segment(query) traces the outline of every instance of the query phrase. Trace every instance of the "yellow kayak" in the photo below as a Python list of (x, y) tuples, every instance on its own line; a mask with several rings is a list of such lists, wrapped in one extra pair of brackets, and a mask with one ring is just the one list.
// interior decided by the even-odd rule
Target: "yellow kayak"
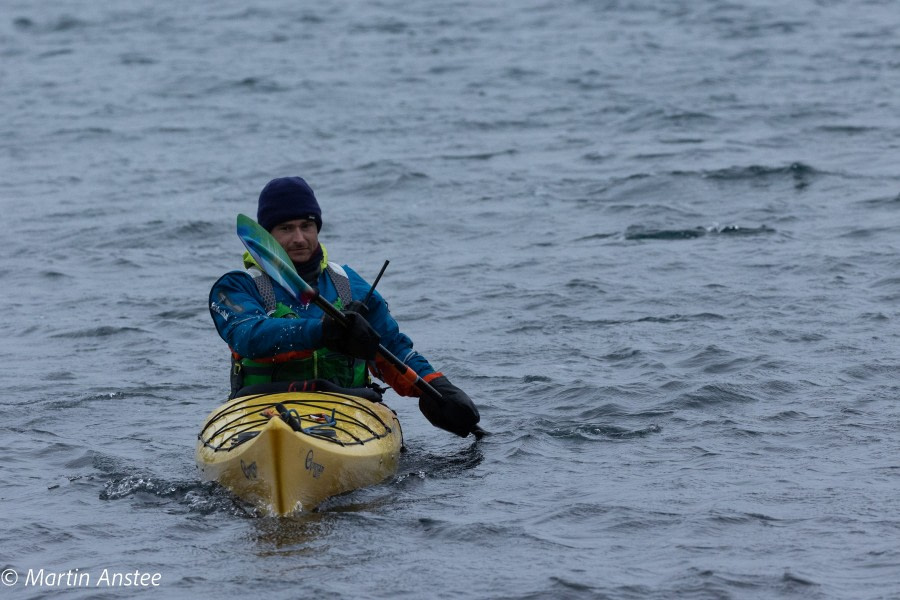
[(312, 510), (329, 497), (381, 482), (396, 472), (402, 441), (402, 431), (395, 412), (383, 404), (344, 394), (327, 392), (287, 392), (244, 396), (229, 401), (211, 413), (198, 437), (196, 459), (204, 480), (217, 481), (242, 499), (256, 505), (269, 515), (280, 515)]

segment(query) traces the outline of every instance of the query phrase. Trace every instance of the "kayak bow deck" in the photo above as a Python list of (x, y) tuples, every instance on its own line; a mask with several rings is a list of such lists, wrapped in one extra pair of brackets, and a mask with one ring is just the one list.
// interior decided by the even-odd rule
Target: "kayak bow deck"
[(327, 498), (362, 487), (379, 483), (396, 472), (402, 441), (402, 431), (395, 412), (383, 404), (344, 394), (321, 392), (289, 392), (246, 396), (227, 402), (210, 415), (198, 437), (196, 460), (205, 480), (216, 481), (244, 500), (256, 505), (268, 514), (281, 515), (314, 509)]

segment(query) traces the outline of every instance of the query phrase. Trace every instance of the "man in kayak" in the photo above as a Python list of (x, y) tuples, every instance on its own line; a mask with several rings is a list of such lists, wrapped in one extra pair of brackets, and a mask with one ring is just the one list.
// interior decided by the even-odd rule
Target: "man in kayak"
[[(344, 313), (346, 323), (342, 325), (326, 315), (314, 304), (302, 305), (266, 274), (247, 252), (244, 256), (245, 271), (232, 271), (222, 276), (212, 287), (209, 300), (210, 311), (219, 334), (232, 350), (231, 398), (262, 390), (353, 388), (375, 388), (369, 377), (370, 371), (403, 396), (419, 396), (419, 409), (433, 425), (463, 437), (478, 431), (479, 413), (469, 396), (454, 385), (413, 348), (412, 340), (401, 332), (382, 297), (351, 268), (329, 261), (327, 251), (317, 238), (322, 226), (321, 209), (310, 186), (301, 177), (286, 177), (270, 180), (259, 196), (257, 220), (287, 252), (299, 275), (323, 297)], [(407, 378), (402, 377), (375, 353), (380, 343), (441, 394), (441, 401), (420, 393)]]

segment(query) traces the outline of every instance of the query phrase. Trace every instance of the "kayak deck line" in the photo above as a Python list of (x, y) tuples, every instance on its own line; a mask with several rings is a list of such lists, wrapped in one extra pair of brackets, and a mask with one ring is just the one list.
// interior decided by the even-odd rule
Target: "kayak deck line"
[[(267, 410), (274, 408), (277, 404), (330, 411), (333, 423), (320, 423), (313, 414), (296, 415), (301, 423), (305, 420), (314, 423), (310, 427), (300, 428), (300, 432), (340, 445), (363, 444), (374, 439), (379, 439), (392, 433), (391, 427), (385, 423), (377, 413), (366, 406), (369, 401), (350, 396), (328, 392), (319, 392), (323, 395), (337, 396), (353, 403), (370, 415), (384, 428), (381, 434), (367, 424), (343, 411), (339, 411), (333, 406), (321, 401), (311, 400), (290, 400), (282, 402), (266, 402), (258, 404), (240, 404), (221, 411), (208, 420), (197, 438), (214, 451), (229, 451), (254, 437), (245, 435), (272, 418), (280, 418), (279, 414), (266, 414)], [(204, 439), (203, 435), (216, 423), (235, 413), (246, 412), (250, 409), (259, 409), (260, 418), (252, 421), (235, 421), (224, 425)], [(368, 432), (370, 437), (362, 439), (347, 428), (340, 425), (352, 425)], [(246, 425), (246, 429), (236, 430), (217, 445), (212, 444), (211, 440), (228, 431)], [(342, 431), (352, 438), (352, 441), (344, 441), (327, 432)], [(243, 398), (254, 399), (272, 395), (262, 394), (257, 396), (248, 396)]]
[(317, 391), (313, 392), (284, 392), (250, 395), (226, 401), (207, 418), (198, 436), (196, 459), (204, 480), (217, 482), (242, 499), (256, 505), (266, 514), (281, 515), (314, 509), (327, 498), (383, 481), (396, 472), (403, 445), (402, 429), (395, 411), (382, 403), (342, 393)]

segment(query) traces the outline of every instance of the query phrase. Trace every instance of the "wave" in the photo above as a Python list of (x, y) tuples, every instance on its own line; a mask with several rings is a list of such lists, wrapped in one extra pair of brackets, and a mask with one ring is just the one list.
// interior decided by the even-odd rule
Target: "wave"
[(120, 64), (127, 66), (135, 66), (133, 65), (143, 66), (156, 64), (158, 61), (150, 56), (137, 52), (125, 52), (119, 56)]
[(818, 131), (830, 134), (859, 135), (878, 131), (880, 128), (869, 126), (847, 125), (822, 125), (815, 128)]
[(795, 162), (788, 165), (775, 167), (758, 165), (738, 166), (709, 171), (702, 171), (701, 174), (704, 178), (725, 181), (759, 180), (766, 179), (780, 179), (789, 178), (794, 180), (796, 187), (806, 187), (812, 178), (826, 174), (825, 172), (817, 170), (813, 167), (800, 162)]
[[(122, 238), (127, 239), (129, 248), (136, 248), (140, 249), (149, 248), (153, 249), (158, 248), (161, 239), (177, 239), (183, 242), (203, 242), (222, 233), (221, 223), (199, 220), (191, 220), (187, 221), (177, 220), (169, 221), (157, 219), (135, 225), (125, 225), (119, 228), (118, 233), (115, 237), (100, 236), (92, 240), (96, 248), (120, 248), (122, 244)], [(140, 266), (126, 260), (125, 266)]]
[(17, 30), (44, 34), (49, 33), (67, 32), (75, 30), (85, 29), (89, 24), (85, 21), (68, 15), (64, 15), (53, 20), (43, 23), (37, 23), (32, 19), (25, 17), (18, 17), (13, 20), (13, 25)]
[(662, 323), (690, 322), (692, 321), (711, 321), (728, 320), (725, 316), (714, 313), (703, 312), (689, 315), (675, 314), (660, 316), (649, 316), (626, 322), (637, 323), (643, 322)]
[(412, 476), (423, 478), (454, 478), (479, 466), (485, 459), (481, 444), (470, 444), (455, 452), (435, 454), (411, 448), (403, 454), (399, 468), (402, 472), (395, 477), (400, 481)]
[(694, 129), (704, 125), (718, 122), (719, 118), (713, 114), (701, 111), (679, 110), (672, 110), (652, 107), (641, 110), (626, 117), (617, 124), (618, 128), (627, 133), (644, 130), (654, 129), (666, 131), (670, 128), (681, 129)]
[(57, 271), (49, 270), (40, 272), (40, 275), (45, 278), (53, 280), (71, 278), (72, 276), (68, 274)]
[(194, 220), (183, 223), (179, 223), (170, 225), (170, 231), (165, 234), (167, 237), (171, 236), (170, 239), (196, 238), (201, 240), (208, 239), (208, 236), (216, 235), (220, 233), (220, 227), (218, 223), (207, 221)]
[(205, 317), (206, 312), (205, 308), (197, 309), (190, 308), (192, 309), (177, 309), (164, 311), (155, 315), (155, 318), (166, 320), (192, 320), (196, 318), (200, 315)]
[(696, 239), (707, 235), (729, 237), (766, 235), (773, 234), (776, 230), (765, 225), (758, 227), (744, 227), (735, 225), (721, 226), (715, 225), (707, 227), (697, 227), (685, 229), (657, 229), (641, 225), (627, 227), (624, 236), (625, 240), (675, 240)]
[(725, 384), (708, 384), (694, 391), (683, 394), (673, 400), (666, 402), (663, 406), (675, 409), (701, 409), (726, 404), (739, 403), (743, 404), (757, 402), (759, 399), (734, 386)]
[(347, 178), (351, 186), (350, 193), (364, 197), (374, 194), (408, 188), (421, 192), (421, 188), (430, 178), (426, 173), (412, 169), (407, 165), (393, 160), (378, 160), (365, 163), (348, 169), (352, 176)]
[(91, 466), (99, 472), (88, 477), (102, 481), (102, 489), (99, 493), (99, 499), (105, 501), (131, 500), (139, 507), (154, 507), (166, 504), (170, 513), (177, 505), (185, 512), (204, 514), (225, 513), (237, 516), (256, 517), (260, 514), (254, 507), (239, 500), (224, 488), (214, 482), (202, 482), (198, 479), (179, 479), (159, 476), (143, 468), (137, 467), (120, 458), (92, 451), (72, 463), (80, 467)]
[(814, 179), (831, 174), (801, 162), (795, 162), (784, 165), (768, 166), (755, 164), (734, 166), (709, 170), (674, 170), (663, 172), (639, 172), (612, 178), (599, 185), (594, 184), (586, 195), (592, 198), (622, 187), (629, 189), (635, 186), (637, 182), (641, 182), (640, 191), (650, 188), (655, 189), (655, 182), (672, 178), (704, 180), (718, 184), (727, 183), (767, 183), (781, 180), (792, 182), (795, 189), (806, 188)]
[(858, 203), (869, 208), (880, 209), (884, 208), (893, 209), (900, 208), (900, 194), (893, 196), (883, 196), (860, 201)]
[(261, 77), (249, 76), (236, 80), (232, 80), (219, 83), (211, 86), (207, 89), (207, 93), (212, 94), (228, 93), (233, 91), (238, 92), (269, 93), (279, 93), (289, 91), (291, 88), (267, 77)]
[(107, 480), (99, 496), (99, 500), (110, 501), (129, 499), (136, 500), (139, 506), (155, 506), (161, 504), (174, 504), (182, 506), (185, 511), (199, 514), (228, 513), (236, 516), (257, 517), (261, 514), (256, 508), (239, 500), (224, 488), (215, 483), (186, 480), (171, 480), (144, 472), (134, 472), (125, 474), (118, 474)]
[(513, 156), (518, 154), (518, 151), (514, 149), (504, 149), (506, 150), (491, 151), (487, 152), (455, 155), (441, 155), (441, 158), (447, 160), (472, 160), (485, 161), (500, 156)]
[(88, 126), (83, 127), (65, 128), (58, 129), (52, 132), (53, 138), (67, 138), (71, 141), (86, 141), (104, 137), (117, 135), (121, 139), (125, 139), (129, 137), (108, 127)]
[(641, 428), (633, 429), (607, 424), (583, 424), (555, 427), (547, 432), (551, 437), (573, 441), (587, 441), (610, 440), (642, 438), (662, 432), (662, 426), (654, 423)]
[(125, 327), (103, 326), (93, 328), (55, 334), (49, 336), (53, 338), (74, 339), (85, 338), (108, 337), (137, 332), (140, 333), (150, 333), (147, 331), (137, 327), (123, 326)]

